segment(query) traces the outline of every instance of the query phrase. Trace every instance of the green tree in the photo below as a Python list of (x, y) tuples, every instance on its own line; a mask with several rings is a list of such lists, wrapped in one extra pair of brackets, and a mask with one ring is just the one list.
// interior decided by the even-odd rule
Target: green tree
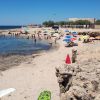
[(100, 20), (96, 20), (95, 24), (98, 25), (100, 25)]
[(66, 25), (74, 25), (76, 23), (72, 21), (68, 21), (67, 23), (66, 21)]
[(43, 25), (47, 27), (51, 27), (55, 25), (55, 22), (53, 21), (47, 21), (43, 22)]
[(92, 23), (90, 21), (86, 20), (77, 20), (79, 21), (75, 21), (75, 25), (90, 25)]
[(55, 25), (59, 25), (59, 22), (55, 22)]
[(43, 25), (47, 27), (48, 26), (48, 22), (46, 21), (42, 23), (44, 24)]
[(59, 22), (58, 22), (60, 26), (66, 25), (66, 21), (61, 21)]

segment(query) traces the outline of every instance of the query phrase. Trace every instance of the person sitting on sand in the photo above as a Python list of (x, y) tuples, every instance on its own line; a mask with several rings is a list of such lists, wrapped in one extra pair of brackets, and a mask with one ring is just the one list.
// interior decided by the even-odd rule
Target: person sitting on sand
[(77, 58), (77, 50), (74, 50), (73, 48), (72, 53), (72, 63), (75, 63)]

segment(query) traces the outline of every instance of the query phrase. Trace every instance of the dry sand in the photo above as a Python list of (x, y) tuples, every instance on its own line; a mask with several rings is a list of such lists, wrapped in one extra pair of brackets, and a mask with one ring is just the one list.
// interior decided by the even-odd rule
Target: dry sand
[(81, 43), (80, 44), (77, 49), (78, 50), (78, 54), (77, 61), (75, 64), (72, 64), (68, 66), (69, 65), (63, 65), (58, 68), (57, 69), (56, 75), (57, 75), (58, 82), (60, 86), (61, 96), (61, 100), (100, 100), (100, 41), (97, 41), (89, 43), (85, 44)]
[(0, 88), (2, 89), (11, 88), (11, 87), (16, 89), (16, 91), (11, 94), (11, 95), (3, 97), (2, 100), (37, 100), (38, 95), (39, 97), (40, 92), (44, 90), (48, 90), (51, 91), (52, 95), (52, 100), (59, 100), (59, 84), (57, 83), (57, 79), (55, 73), (55, 67), (57, 67), (63, 63), (61, 62), (64, 62), (67, 52), (68, 51), (64, 46), (61, 39), (60, 41), (59, 39), (60, 48), (58, 50), (54, 50), (51, 52), (45, 52), (41, 54), (37, 57), (32, 60), (31, 62), (23, 63), (20, 66), (14, 67), (11, 69), (7, 70), (3, 72), (2, 73), (0, 77)]
[[(58, 50), (55, 50), (51, 52), (45, 52), (41, 54), (37, 57), (31, 60), (33, 61), (29, 62), (23, 63), (22, 64), (16, 67), (14, 67), (11, 69), (5, 71), (1, 73), (0, 78), (0, 89), (13, 88), (17, 89), (16, 90), (16, 91), (7, 96), (4, 97), (0, 100), (37, 100), (38, 97), (41, 91), (46, 90), (47, 90), (51, 91), (52, 95), (52, 99), (50, 100), (60, 100), (59, 94), (60, 96), (59, 89), (59, 84), (57, 83), (57, 79), (55, 73), (55, 67), (57, 67), (63, 64), (67, 54), (71, 54), (71, 50), (74, 48), (68, 48), (64, 47), (64, 43), (63, 43), (62, 39), (58, 41), (60, 46)], [(78, 47), (73, 47), (76, 49), (80, 49), (78, 48), (82, 47), (81, 42)]]

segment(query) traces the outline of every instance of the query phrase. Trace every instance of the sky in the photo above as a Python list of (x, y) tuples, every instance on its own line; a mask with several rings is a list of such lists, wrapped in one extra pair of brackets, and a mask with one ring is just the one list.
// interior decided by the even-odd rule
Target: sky
[(45, 21), (47, 20), (59, 21), (66, 20), (68, 18), (84, 18), (82, 17), (89, 18), (95, 18), (99, 19), (100, 17), (100, 0), (0, 0), (0, 25), (19, 25), (36, 24), (40, 24)]

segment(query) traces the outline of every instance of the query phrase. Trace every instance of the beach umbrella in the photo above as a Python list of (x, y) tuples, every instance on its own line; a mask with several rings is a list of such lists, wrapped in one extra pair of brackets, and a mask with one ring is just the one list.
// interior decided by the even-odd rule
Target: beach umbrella
[(78, 35), (78, 33), (76, 32), (72, 32), (73, 35)]
[(85, 37), (84, 35), (84, 39), (89, 39), (89, 36), (87, 34)]
[(77, 40), (76, 39), (76, 38), (70, 35), (69, 35), (65, 36), (65, 37), (63, 41), (69, 42)]
[(56, 33), (52, 35), (54, 36), (52, 37), (56, 37), (59, 38), (61, 36), (57, 33)]
[(62, 41), (69, 42), (71, 42), (73, 40), (66, 38)]
[(46, 31), (42, 33), (45, 35), (51, 35), (51, 33)]
[(55, 32), (53, 31), (49, 32), (52, 34), (55, 34)]
[(80, 39), (83, 40), (84, 38), (83, 34), (81, 37), (80, 35)]
[(48, 33), (48, 31), (44, 31), (44, 33)]
[(82, 40), (87, 39), (85, 40), (89, 39), (89, 36), (85, 35), (86, 36), (81, 36), (80, 39)]
[(67, 30), (65, 30), (65, 32), (70, 32)]
[(58, 31), (59, 35), (61, 32), (59, 29)]
[(73, 41), (77, 40), (77, 39), (73, 37), (72, 39), (71, 37), (71, 41)]
[(69, 39), (73, 37), (70, 35), (66, 35), (65, 38), (69, 38)]

